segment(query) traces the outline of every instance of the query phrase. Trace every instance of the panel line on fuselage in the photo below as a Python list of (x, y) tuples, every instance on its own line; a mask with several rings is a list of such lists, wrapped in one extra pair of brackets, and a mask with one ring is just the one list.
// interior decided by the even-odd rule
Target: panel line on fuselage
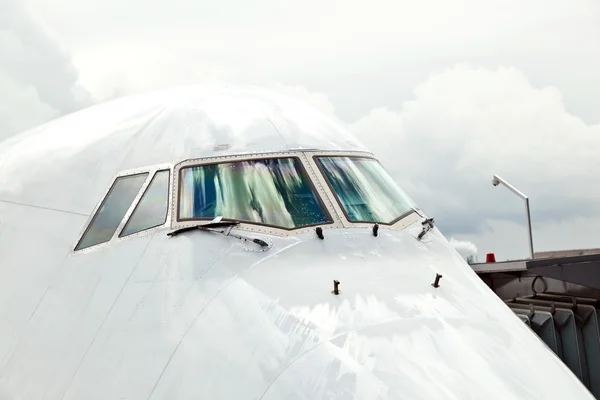
[(71, 211), (53, 208), (23, 203), (21, 202), (12, 201), (3, 199), (0, 199), (0, 202), (10, 204), (17, 205), (45, 210), (58, 212), (81, 216), (85, 217), (89, 217), (89, 214), (85, 214)]

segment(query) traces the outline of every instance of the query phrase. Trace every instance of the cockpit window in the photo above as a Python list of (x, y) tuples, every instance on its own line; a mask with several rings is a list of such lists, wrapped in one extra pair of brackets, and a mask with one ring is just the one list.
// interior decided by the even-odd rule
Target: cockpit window
[(193, 166), (182, 169), (180, 177), (179, 218), (183, 220), (198, 219), (211, 219), (220, 215), (225, 218), (286, 228), (290, 229), (329, 222), (329, 217), (319, 201), (298, 159), (293, 157), (250, 160)]
[(315, 157), (342, 208), (351, 222), (367, 222), (392, 223), (411, 210), (415, 206), (413, 202), (395, 182), (376, 159), (361, 157), (335, 157)]
[(169, 186), (170, 170), (163, 170), (156, 173), (121, 233), (120, 237), (129, 235), (163, 225), (166, 221), (168, 210)]
[(131, 175), (118, 177), (113, 184), (106, 197), (98, 209), (90, 224), (74, 250), (79, 250), (109, 241), (112, 237), (132, 203), (146, 179), (147, 179), (148, 173)]

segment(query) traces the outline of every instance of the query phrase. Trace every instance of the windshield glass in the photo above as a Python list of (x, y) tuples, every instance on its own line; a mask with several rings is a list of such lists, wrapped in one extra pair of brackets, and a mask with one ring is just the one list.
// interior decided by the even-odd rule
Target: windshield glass
[(96, 213), (80, 241), (76, 246), (75, 251), (103, 243), (107, 242), (111, 239), (148, 176), (148, 173), (138, 174), (118, 177), (113, 184), (109, 192)]
[(281, 158), (277, 159), (261, 159), (194, 166), (181, 169), (181, 177), (179, 205), (179, 218), (184, 220), (195, 219), (211, 219), (217, 216), (232, 219), (281, 227), (289, 229), (329, 222), (329, 218), (317, 197), (297, 158)]
[(369, 222), (392, 223), (408, 212), (415, 206), (413, 202), (395, 182), (389, 175), (378, 161), (374, 159), (361, 157), (344, 157), (335, 156), (331, 157), (316, 157), (317, 161), (344, 211), (351, 222)]

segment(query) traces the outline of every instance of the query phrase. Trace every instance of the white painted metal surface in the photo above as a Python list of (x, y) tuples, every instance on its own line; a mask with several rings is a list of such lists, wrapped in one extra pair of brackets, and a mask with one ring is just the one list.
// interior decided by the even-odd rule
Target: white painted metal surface
[[(368, 152), (332, 121), (293, 100), (261, 90), (213, 88), (183, 88), (129, 98), (88, 109), (50, 123), (0, 144), (0, 399), (520, 399), (593, 399), (567, 367), (492, 293), (435, 227), (419, 242), (422, 217), (414, 212), (392, 226), (381, 225), (377, 237), (372, 234), (372, 224), (349, 224), (321, 175), (311, 167), (309, 152)], [(313, 228), (281, 233), (244, 223), (234, 231), (269, 241), (268, 249), (257, 252), (255, 244), (212, 232), (196, 230), (169, 237), (173, 220), (158, 228), (120, 239), (115, 234), (109, 243), (82, 251), (72, 251), (87, 222), (117, 175), (125, 170), (173, 166), (188, 159), (268, 152), (299, 153), (334, 222), (319, 240)], [(340, 280), (340, 295), (332, 294), (333, 280)], [(431, 286), (437, 273), (442, 275), (439, 288)]]
[(500, 262), (480, 263), (472, 264), (471, 267), (476, 273), (496, 273), (519, 272), (523, 272), (527, 271), (526, 261), (507, 261), (505, 262)]

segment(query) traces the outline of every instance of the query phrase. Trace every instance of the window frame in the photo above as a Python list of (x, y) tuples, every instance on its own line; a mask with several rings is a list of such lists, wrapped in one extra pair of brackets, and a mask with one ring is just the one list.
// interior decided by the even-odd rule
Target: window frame
[[(307, 158), (303, 152), (295, 152), (290, 152), (244, 154), (228, 156), (221, 156), (198, 159), (193, 159), (187, 160), (175, 165), (173, 176), (174, 180), (173, 184), (172, 213), (172, 228), (178, 228), (196, 225), (199, 223), (210, 221), (216, 217), (188, 218), (180, 218), (179, 201), (180, 195), (182, 191), (182, 171), (187, 168), (191, 168), (199, 166), (212, 165), (257, 160), (289, 158), (294, 159), (298, 162), (300, 173), (304, 175), (320, 206), (327, 221), (313, 224), (290, 228), (281, 226), (250, 221), (240, 220), (240, 227), (248, 230), (273, 234), (280, 234), (288, 235), (292, 233), (296, 234), (303, 231), (312, 230), (318, 226), (325, 227), (332, 227), (336, 225), (336, 216), (331, 214), (329, 205), (324, 201), (327, 197), (323, 192), (316, 184), (315, 171), (307, 165)], [(231, 218), (223, 218), (224, 221), (231, 221)]]
[[(121, 223), (118, 230), (118, 238), (121, 239), (133, 236), (157, 228), (164, 227), (169, 221), (171, 191), (172, 189), (172, 172), (170, 168), (156, 169), (144, 183), (140, 189), (141, 196), (139, 192), (133, 203), (134, 207), (128, 210)], [(146, 194), (157, 175), (157, 174), (163, 172), (168, 172), (167, 195), (167, 204), (164, 219), (161, 224), (153, 226), (125, 235), (123, 233), (124, 230)]]
[[(146, 184), (149, 174), (148, 172), (144, 171), (136, 173), (128, 174), (118, 176), (113, 179), (111, 184), (99, 203), (96, 206), (91, 216), (87, 222), (84, 229), (72, 250), (78, 252), (110, 242), (114, 237), (116, 232), (120, 231), (120, 225), (127, 214), (131, 206), (136, 200), (142, 187)], [(99, 215), (100, 208), (105, 204), (109, 197), (113, 192), (119, 179), (130, 177), (140, 176), (138, 175), (147, 175), (133, 198), (120, 222), (116, 227), (110, 238), (102, 242), (98, 243), (78, 249), (78, 247), (81, 243), (86, 235), (90, 230)]]
[[(179, 196), (181, 189), (181, 170), (188, 167), (243, 161), (277, 158), (295, 158), (299, 163), (300, 170), (308, 181), (328, 221), (294, 228), (288, 228), (248, 221), (241, 221), (237, 229), (283, 237), (313, 232), (316, 226), (324, 229), (349, 228), (372, 228), (376, 223), (368, 221), (351, 221), (316, 158), (321, 157), (350, 157), (369, 158), (380, 162), (372, 153), (361, 151), (322, 151), (314, 149), (299, 149), (294, 151), (241, 154), (190, 159), (175, 163), (165, 163), (121, 171), (115, 175), (88, 217), (71, 250), (75, 253), (84, 253), (109, 245), (115, 241), (129, 240), (141, 236), (151, 235), (154, 231), (166, 228), (175, 229), (198, 225), (200, 223), (209, 221), (213, 218), (179, 219)], [(99, 209), (105, 201), (119, 178), (144, 173), (148, 175), (116, 229), (112, 236), (108, 241), (84, 248), (75, 250), (95, 219)], [(168, 200), (167, 215), (163, 224), (121, 237), (124, 228), (147, 191), (156, 174), (162, 171), (169, 171)], [(416, 206), (389, 223), (377, 223), (391, 230), (402, 230), (413, 223), (422, 219), (425, 214)]]
[[(76, 253), (81, 253), (95, 250), (110, 244), (117, 239), (120, 240), (125, 240), (148, 234), (154, 230), (169, 226), (171, 219), (171, 206), (173, 187), (173, 164), (159, 164), (157, 165), (149, 166), (121, 171), (114, 175), (108, 188), (106, 189), (90, 214), (83, 228), (72, 247), (71, 252)], [(148, 174), (145, 180), (110, 239), (102, 243), (80, 249), (77, 249), (77, 247), (95, 219), (100, 208), (104, 203), (114, 187), (117, 179), (138, 174)], [(120, 235), (131, 215), (139, 203), (141, 198), (146, 192), (156, 173), (164, 170), (169, 170), (170, 175), (169, 184), (167, 215), (165, 222), (162, 225), (121, 237)]]
[(347, 224), (346, 227), (368, 226), (372, 226), (376, 224), (391, 227), (402, 229), (414, 222), (414, 218), (406, 218), (415, 214), (419, 219), (421, 212), (416, 205), (393, 220), (389, 222), (358, 221), (351, 220), (339, 198), (319, 161), (316, 159), (325, 157), (332, 158), (360, 158), (371, 159), (383, 165), (373, 154), (362, 152), (319, 152), (312, 155), (311, 160), (314, 166), (319, 172), (319, 176), (327, 187), (336, 204), (336, 211), (343, 215)]

